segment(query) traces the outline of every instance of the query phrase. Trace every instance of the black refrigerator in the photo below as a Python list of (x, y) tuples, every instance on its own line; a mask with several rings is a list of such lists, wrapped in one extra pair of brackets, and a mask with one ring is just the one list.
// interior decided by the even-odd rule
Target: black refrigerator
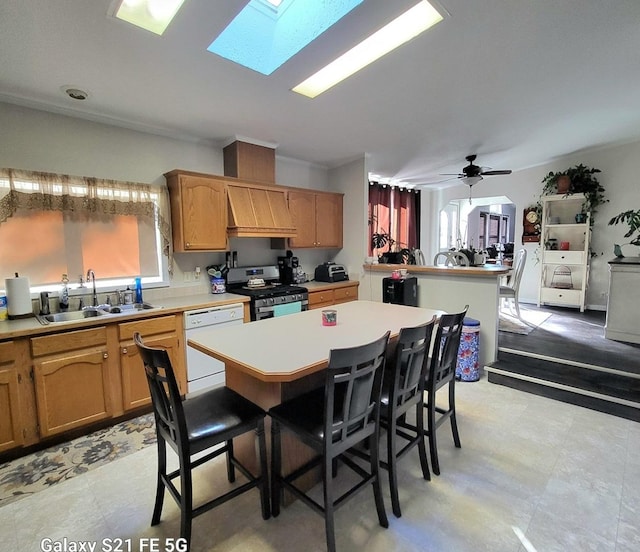
[(397, 279), (387, 277), (383, 279), (383, 287), (382, 294), (384, 303), (388, 303), (405, 305), (418, 307), (417, 290), (417, 277), (409, 277)]

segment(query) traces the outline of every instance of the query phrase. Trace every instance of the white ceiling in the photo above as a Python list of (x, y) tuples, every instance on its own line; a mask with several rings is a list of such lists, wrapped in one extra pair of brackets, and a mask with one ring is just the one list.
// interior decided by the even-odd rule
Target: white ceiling
[[(277, 145), (277, 154), (333, 168), (367, 154), (371, 171), (386, 177), (417, 183), (440, 181), (439, 173), (456, 173), (466, 164), (464, 156), (477, 152), (477, 164), (495, 169), (524, 169), (590, 147), (640, 139), (640, 0), (442, 0), (438, 5), (448, 12), (443, 22), (311, 101), (289, 89), (418, 0), (367, 0), (268, 77), (208, 53), (206, 47), (245, 4), (247, 0), (187, 0), (162, 38), (107, 16), (112, 0), (2, 0), (0, 7), (0, 100), (149, 132), (219, 144), (227, 143), (236, 135)], [(67, 84), (89, 91), (89, 98), (81, 102), (69, 99), (60, 89)]]

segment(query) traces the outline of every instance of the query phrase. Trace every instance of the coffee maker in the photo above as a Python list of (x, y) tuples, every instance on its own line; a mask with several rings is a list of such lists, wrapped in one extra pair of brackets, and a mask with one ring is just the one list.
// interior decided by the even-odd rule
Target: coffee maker
[(278, 261), (279, 277), (280, 283), (288, 285), (296, 283), (297, 269), (299, 265), (298, 257), (293, 256), (293, 252), (287, 249), (286, 256), (279, 256)]

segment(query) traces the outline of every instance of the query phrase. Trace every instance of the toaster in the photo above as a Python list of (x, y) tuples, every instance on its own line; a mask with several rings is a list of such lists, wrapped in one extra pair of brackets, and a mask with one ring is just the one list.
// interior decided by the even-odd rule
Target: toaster
[(344, 266), (330, 262), (326, 262), (321, 265), (317, 266), (315, 270), (315, 280), (321, 282), (338, 282), (348, 280), (348, 275)]

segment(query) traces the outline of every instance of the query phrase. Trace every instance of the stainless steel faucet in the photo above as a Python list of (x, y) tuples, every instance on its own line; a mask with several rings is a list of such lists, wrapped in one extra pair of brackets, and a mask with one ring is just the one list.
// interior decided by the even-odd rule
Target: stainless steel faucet
[(98, 305), (98, 299), (96, 289), (95, 278), (95, 274), (93, 270), (94, 269), (88, 269), (86, 279), (88, 283), (90, 279), (91, 280), (92, 286), (92, 305), (95, 307), (99, 306)]

